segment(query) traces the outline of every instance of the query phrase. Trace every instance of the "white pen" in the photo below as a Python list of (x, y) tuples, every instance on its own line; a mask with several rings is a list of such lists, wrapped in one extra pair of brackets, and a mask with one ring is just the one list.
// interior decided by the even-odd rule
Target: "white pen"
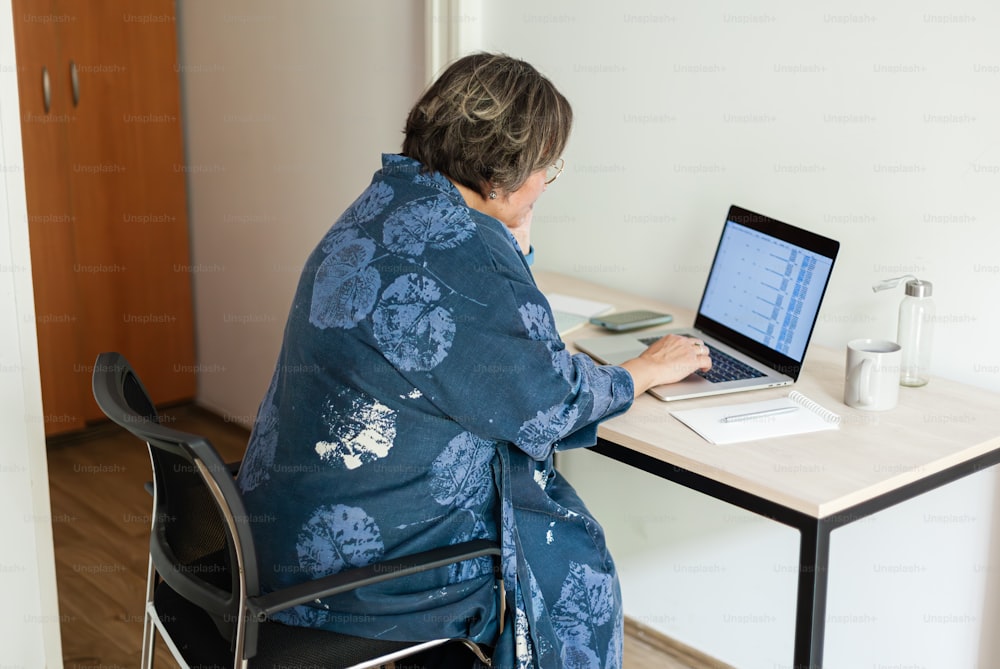
[(783, 407), (755, 412), (726, 416), (720, 420), (725, 423), (735, 422), (765, 417), (780, 415), (797, 411), (799, 407)]

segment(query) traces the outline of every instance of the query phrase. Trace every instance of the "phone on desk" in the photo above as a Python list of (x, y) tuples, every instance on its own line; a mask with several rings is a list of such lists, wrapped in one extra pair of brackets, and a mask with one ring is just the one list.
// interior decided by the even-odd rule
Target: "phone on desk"
[(590, 318), (590, 323), (618, 332), (623, 332), (671, 322), (673, 318), (670, 314), (649, 310), (632, 310), (597, 316)]

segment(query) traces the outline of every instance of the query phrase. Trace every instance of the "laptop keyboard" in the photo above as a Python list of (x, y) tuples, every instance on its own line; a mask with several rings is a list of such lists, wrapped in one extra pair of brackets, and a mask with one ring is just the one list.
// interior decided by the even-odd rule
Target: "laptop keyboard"
[[(694, 373), (710, 382), (715, 383), (763, 377), (764, 373), (742, 362), (706, 343), (712, 362), (712, 367), (708, 372), (699, 370)], [(644, 344), (648, 346), (657, 341), (660, 337), (647, 337), (639, 340)]]

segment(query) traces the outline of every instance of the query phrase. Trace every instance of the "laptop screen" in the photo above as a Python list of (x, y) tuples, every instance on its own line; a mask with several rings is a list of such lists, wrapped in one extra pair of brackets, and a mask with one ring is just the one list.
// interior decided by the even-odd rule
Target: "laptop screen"
[(837, 248), (816, 250), (829, 244), (817, 244), (813, 239), (831, 241), (758, 215), (757, 220), (738, 215), (751, 213), (734, 207), (726, 223), (701, 303), (699, 318), (705, 317), (798, 363), (802, 363), (834, 262)]

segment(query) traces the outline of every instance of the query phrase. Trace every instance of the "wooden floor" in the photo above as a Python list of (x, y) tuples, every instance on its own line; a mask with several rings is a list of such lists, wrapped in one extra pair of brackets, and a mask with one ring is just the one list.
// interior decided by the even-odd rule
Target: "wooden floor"
[[(146, 578), (151, 499), (142, 487), (151, 474), (146, 446), (118, 427), (104, 423), (79, 434), (50, 440), (48, 451), (49, 473), (64, 665), (68, 669), (91, 667), (122, 669), (139, 666), (142, 637), (142, 608)], [(624, 669), (726, 669), (722, 665), (633, 622), (627, 620)], [(173, 427), (207, 436), (227, 461), (241, 458), (247, 437), (246, 430), (191, 405), (164, 411), (165, 418)], [(156, 667), (176, 667), (159, 642)]]
[[(103, 424), (78, 435), (50, 440), (48, 452), (49, 473), (64, 665), (66, 669), (93, 667), (121, 669), (139, 667), (148, 551), (151, 499), (142, 486), (152, 477), (147, 446), (113, 424)], [(246, 431), (191, 406), (163, 412), (173, 427), (206, 435), (227, 460), (241, 458), (247, 437)], [(155, 666), (176, 668), (160, 642)]]

